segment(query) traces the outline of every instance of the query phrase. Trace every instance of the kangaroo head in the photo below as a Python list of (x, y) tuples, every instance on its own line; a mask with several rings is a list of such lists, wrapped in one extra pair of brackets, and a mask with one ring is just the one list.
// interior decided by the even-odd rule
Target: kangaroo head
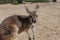
[(29, 16), (31, 16), (32, 22), (35, 23), (36, 23), (36, 20), (38, 16), (37, 12), (39, 8), (39, 5), (36, 6), (34, 11), (30, 11), (27, 7), (25, 7), (28, 14), (29, 12)]

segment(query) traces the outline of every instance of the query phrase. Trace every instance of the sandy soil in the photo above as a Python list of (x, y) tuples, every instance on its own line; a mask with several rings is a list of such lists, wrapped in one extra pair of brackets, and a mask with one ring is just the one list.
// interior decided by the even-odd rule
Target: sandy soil
[[(34, 9), (37, 4), (41, 7), (40, 8), (38, 12), (38, 17), (37, 22), (35, 26), (35, 40), (60, 40), (60, 3), (30, 3), (32, 4), (28, 3), (27, 4), (23, 4), (17, 5), (6, 4), (0, 5), (0, 23), (7, 17), (13, 15), (28, 15), (26, 11), (24, 6), (26, 5), (30, 10), (34, 10)], [(28, 40), (28, 35), (24, 32), (20, 34), (19, 35), (18, 40)], [(32, 32), (33, 31), (29, 30), (31, 36), (32, 38)]]

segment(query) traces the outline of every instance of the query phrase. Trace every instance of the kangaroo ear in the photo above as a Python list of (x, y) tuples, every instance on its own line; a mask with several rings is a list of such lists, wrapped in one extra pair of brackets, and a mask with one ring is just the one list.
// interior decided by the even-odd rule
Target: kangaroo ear
[(25, 6), (25, 8), (28, 14), (29, 13), (30, 13), (29, 9)]
[(39, 5), (36, 5), (35, 10), (36, 11), (40, 10), (39, 9)]

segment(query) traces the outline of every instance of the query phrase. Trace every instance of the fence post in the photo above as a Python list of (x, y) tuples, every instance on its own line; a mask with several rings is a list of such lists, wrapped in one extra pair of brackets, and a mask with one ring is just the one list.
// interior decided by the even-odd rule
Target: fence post
[(17, 0), (18, 3), (23, 3), (23, 0)]
[(56, 0), (53, 0), (53, 2), (56, 2)]

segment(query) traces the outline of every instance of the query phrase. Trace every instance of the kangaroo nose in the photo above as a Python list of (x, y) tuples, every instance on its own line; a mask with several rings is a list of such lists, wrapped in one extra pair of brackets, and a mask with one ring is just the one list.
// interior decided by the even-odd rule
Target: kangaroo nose
[(33, 20), (33, 23), (36, 23), (36, 20)]
[(36, 21), (33, 22), (36, 23)]

